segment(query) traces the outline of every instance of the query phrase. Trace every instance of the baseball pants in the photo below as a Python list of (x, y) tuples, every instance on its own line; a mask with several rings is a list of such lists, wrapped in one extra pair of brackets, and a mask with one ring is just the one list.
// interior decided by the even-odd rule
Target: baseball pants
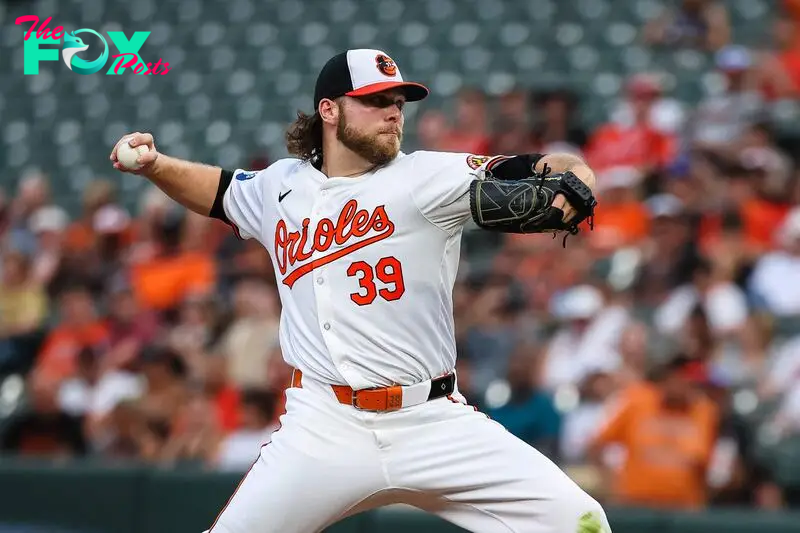
[(303, 376), (302, 387), (287, 389), (286, 412), (270, 444), (263, 446), (254, 464), (207, 533), (315, 533), (348, 516), (389, 504), (406, 503), (441, 517), (471, 532), (489, 533), (611, 533), (603, 508), (542, 454), (508, 432), (504, 427), (467, 405), (459, 393), (393, 412), (368, 412), (338, 403), (330, 387)]

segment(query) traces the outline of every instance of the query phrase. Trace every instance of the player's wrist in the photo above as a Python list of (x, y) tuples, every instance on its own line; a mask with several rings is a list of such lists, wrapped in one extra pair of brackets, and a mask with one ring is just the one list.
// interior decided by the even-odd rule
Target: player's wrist
[(151, 180), (157, 180), (166, 176), (175, 168), (174, 159), (167, 156), (165, 154), (159, 153), (157, 158), (149, 165), (143, 169), (142, 174), (145, 177)]

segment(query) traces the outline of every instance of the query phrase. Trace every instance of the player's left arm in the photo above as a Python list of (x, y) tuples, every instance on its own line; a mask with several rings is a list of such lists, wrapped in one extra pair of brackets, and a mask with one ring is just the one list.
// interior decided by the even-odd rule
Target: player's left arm
[(580, 157), (567, 153), (548, 154), (527, 154), (512, 156), (499, 156), (492, 158), (481, 167), (470, 185), (470, 209), (473, 219), (478, 226), (490, 230), (513, 233), (536, 233), (566, 231), (573, 234), (578, 232), (578, 224), (593, 217), (596, 204), (594, 193), (596, 182), (595, 174)]

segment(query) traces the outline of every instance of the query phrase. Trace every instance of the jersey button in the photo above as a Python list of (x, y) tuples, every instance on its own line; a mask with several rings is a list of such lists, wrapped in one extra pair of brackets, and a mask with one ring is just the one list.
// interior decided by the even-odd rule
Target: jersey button
[(317, 278), (317, 284), (320, 285), (324, 284), (324, 282), (323, 278), (319, 277), (321, 278)]
[(326, 323), (323, 324), (323, 328), (326, 330), (330, 330), (330, 324), (326, 322)]

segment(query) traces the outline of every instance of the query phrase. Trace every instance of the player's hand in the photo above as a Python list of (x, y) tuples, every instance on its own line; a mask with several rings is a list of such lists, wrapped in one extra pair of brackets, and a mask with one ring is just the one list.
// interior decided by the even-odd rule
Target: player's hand
[[(565, 213), (561, 221), (569, 222), (578, 212), (571, 206), (563, 194), (557, 194), (553, 202), (552, 206), (560, 209)], [(596, 179), (593, 172), (586, 167), (585, 166), (585, 171), (580, 171), (584, 169), (576, 169), (575, 175), (591, 189), (593, 194), (596, 189)]]
[[(123, 136), (115, 145), (111, 153), (109, 158), (113, 163), (114, 168), (120, 171), (138, 175), (145, 175), (152, 170), (158, 158), (159, 154), (156, 148), (152, 134), (148, 133), (134, 132)], [(137, 160), (141, 167), (136, 169), (127, 168), (120, 163), (117, 158), (117, 151), (119, 147), (123, 142), (127, 143), (132, 147), (143, 145), (149, 149), (147, 152), (139, 156)]]
[(576, 210), (567, 202), (566, 197), (562, 194), (558, 194), (555, 198), (553, 202), (552, 206), (560, 209), (564, 212), (564, 216), (562, 217), (562, 221), (567, 222), (571, 220), (576, 214)]

